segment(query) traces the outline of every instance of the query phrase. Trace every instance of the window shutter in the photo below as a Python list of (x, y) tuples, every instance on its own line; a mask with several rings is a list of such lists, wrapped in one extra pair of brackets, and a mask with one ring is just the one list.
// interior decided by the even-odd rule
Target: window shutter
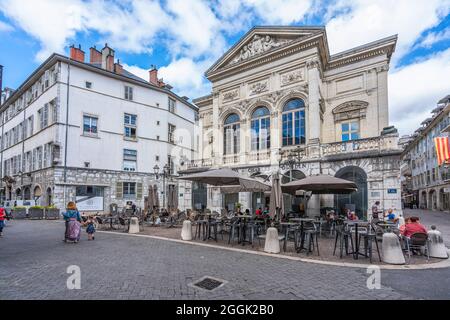
[(117, 182), (116, 185), (116, 198), (119, 199), (123, 198), (123, 183), (121, 182)]
[(142, 183), (137, 183), (136, 186), (136, 199), (142, 199), (142, 193), (143, 195), (142, 188)]

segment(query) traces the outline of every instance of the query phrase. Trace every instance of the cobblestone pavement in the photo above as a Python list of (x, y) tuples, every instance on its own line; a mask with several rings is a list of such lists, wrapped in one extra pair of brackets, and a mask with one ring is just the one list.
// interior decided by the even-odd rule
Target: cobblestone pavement
[[(62, 243), (63, 223), (53, 221), (12, 221), (5, 229), (4, 235), (0, 240), (0, 299), (211, 299), (387, 299), (391, 300), (435, 297), (450, 298), (448, 290), (449, 269), (413, 271), (382, 271), (382, 289), (369, 290), (366, 285), (368, 275), (365, 269), (339, 267), (314, 264), (198, 246), (148, 238), (102, 233), (98, 233), (95, 241), (88, 242), (84, 231), (82, 241), (77, 244)], [(206, 275), (226, 280), (226, 284), (211, 293), (189, 286), (192, 282)], [(81, 290), (67, 290), (66, 282), (69, 276), (66, 272), (68, 265), (78, 265), (81, 269)], [(418, 295), (416, 289), (405, 285), (403, 279), (413, 279), (412, 283), (423, 289)], [(429, 288), (430, 279), (443, 290)]]

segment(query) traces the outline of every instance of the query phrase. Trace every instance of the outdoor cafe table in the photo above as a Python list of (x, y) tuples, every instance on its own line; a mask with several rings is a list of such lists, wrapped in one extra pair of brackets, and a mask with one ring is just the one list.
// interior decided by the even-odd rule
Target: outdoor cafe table
[(377, 225), (384, 229), (387, 232), (391, 232), (395, 229), (397, 229), (397, 225), (396, 223), (388, 222), (380, 222), (382, 223), (377, 223)]
[(312, 218), (291, 218), (290, 221), (295, 222), (299, 222), (300, 224), (300, 233), (301, 241), (300, 246), (297, 247), (297, 252), (299, 252), (303, 249), (308, 249), (304, 247), (304, 222), (313, 222), (316, 220)]
[(242, 243), (243, 247), (247, 241), (247, 243), (251, 243), (250, 241), (246, 240), (246, 236), (247, 226), (248, 219), (252, 218), (254, 216), (250, 215), (237, 215), (236, 217), (243, 221), (242, 236), (242, 237), (239, 243)]
[(211, 220), (212, 218), (217, 216), (220, 214), (218, 213), (205, 213), (200, 215), (207, 219), (207, 227), (206, 234), (203, 240), (205, 241), (211, 239), (213, 239), (217, 241), (217, 238), (211, 236), (211, 230), (210, 226)]
[(352, 253), (354, 257), (354, 259), (358, 260), (360, 254), (361, 255), (366, 257), (366, 255), (359, 252), (359, 245), (358, 228), (360, 224), (367, 225), (368, 225), (368, 222), (367, 221), (359, 220), (346, 220), (343, 222), (349, 226), (355, 226), (355, 247)]

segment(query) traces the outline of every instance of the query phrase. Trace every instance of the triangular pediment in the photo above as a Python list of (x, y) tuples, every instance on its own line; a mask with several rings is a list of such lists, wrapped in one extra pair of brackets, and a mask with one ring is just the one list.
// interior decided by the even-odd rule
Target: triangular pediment
[(303, 40), (317, 34), (326, 32), (323, 27), (254, 27), (245, 35), (231, 48), (206, 72), (207, 75), (219, 70), (239, 65), (257, 58), (263, 56), (267, 55), (282, 48)]

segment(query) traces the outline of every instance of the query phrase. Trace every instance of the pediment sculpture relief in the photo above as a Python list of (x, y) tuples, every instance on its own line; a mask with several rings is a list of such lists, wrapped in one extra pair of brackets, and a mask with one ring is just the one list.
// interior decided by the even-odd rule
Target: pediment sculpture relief
[(360, 118), (361, 119), (366, 117), (366, 112), (368, 105), (368, 103), (364, 101), (350, 101), (342, 104), (336, 107), (332, 111), (334, 115), (335, 121), (339, 121), (356, 118)]
[(264, 53), (274, 48), (277, 48), (292, 42), (292, 40), (284, 39), (278, 39), (273, 37), (269, 35), (264, 36), (260, 35), (255, 35), (251, 41), (242, 47), (239, 54), (233, 59), (231, 61), (229, 64), (235, 64), (241, 61), (243, 61), (253, 57)]

